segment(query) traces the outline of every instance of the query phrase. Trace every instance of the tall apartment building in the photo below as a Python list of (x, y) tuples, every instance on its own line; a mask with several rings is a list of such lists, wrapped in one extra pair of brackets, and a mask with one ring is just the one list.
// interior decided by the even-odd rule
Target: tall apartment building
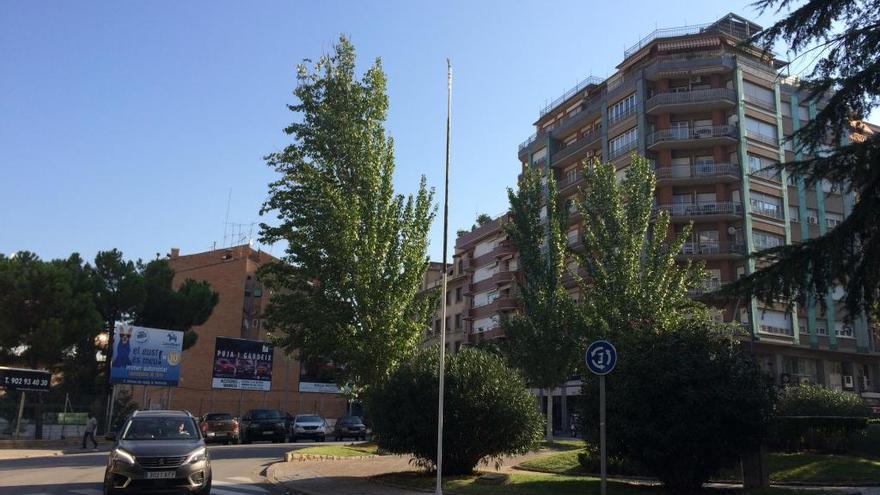
[(262, 308), (268, 297), (264, 291), (257, 274), (259, 267), (276, 259), (247, 245), (242, 245), (189, 255), (180, 255), (179, 250), (172, 249), (168, 260), (175, 272), (174, 285), (178, 286), (188, 279), (209, 282), (213, 291), (218, 293), (219, 301), (208, 320), (204, 324), (193, 328), (198, 334), (197, 342), (183, 353), (179, 386), (174, 388), (129, 386), (133, 397), (144, 408), (186, 409), (198, 415), (210, 412), (224, 412), (241, 415), (253, 408), (275, 408), (295, 414), (304, 413), (318, 413), (330, 418), (342, 415), (346, 409), (346, 401), (339, 394), (310, 392), (300, 384), (301, 371), (300, 362), (276, 347), (274, 351), (271, 390), (266, 392), (212, 389), (212, 376), (216, 337), (228, 337), (255, 340), (268, 340), (262, 324)]
[[(853, 194), (842, 194), (840, 186), (826, 181), (808, 189), (802, 178), (772, 171), (771, 164), (802, 158), (786, 139), (816, 115), (816, 104), (806, 104), (795, 80), (780, 75), (786, 63), (740, 43), (762, 27), (732, 13), (711, 24), (657, 30), (626, 50), (615, 74), (606, 79), (588, 78), (541, 110), (535, 124), (536, 132), (518, 147), (522, 168), (536, 168), (557, 181), (561, 198), (575, 199), (584, 180), (583, 165), (594, 158), (613, 163), (622, 177), (634, 152), (649, 158), (656, 165), (656, 208), (668, 211), (676, 233), (693, 221), (693, 232), (679, 258), (704, 261), (709, 276), (700, 292), (711, 291), (756, 269), (756, 262), (745, 255), (767, 248), (821, 235), (841, 222), (853, 206)], [(878, 341), (862, 316), (848, 323), (841, 302), (843, 291), (839, 288), (825, 295), (826, 310), (814, 304), (788, 310), (785, 305), (766, 305), (752, 298), (717, 309), (717, 318), (741, 323), (750, 330), (752, 350), (764, 368), (779, 383), (808, 382), (860, 393), (870, 401), (880, 399)], [(577, 243), (580, 218), (573, 211), (569, 238)]]

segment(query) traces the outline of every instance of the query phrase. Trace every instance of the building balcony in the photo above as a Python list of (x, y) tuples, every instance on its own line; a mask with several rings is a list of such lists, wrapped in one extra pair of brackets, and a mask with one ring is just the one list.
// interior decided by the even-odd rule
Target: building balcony
[(557, 184), (558, 190), (561, 195), (566, 195), (573, 190), (584, 181), (585, 175), (582, 171), (578, 171), (572, 176), (566, 176), (560, 179)]
[(763, 334), (767, 334), (775, 336), (793, 337), (794, 333), (792, 327), (781, 327), (769, 325), (763, 325), (763, 324), (759, 326), (759, 332)]
[(583, 136), (574, 142), (561, 149), (552, 155), (552, 166), (557, 167), (564, 163), (565, 160), (579, 153), (592, 148), (598, 148), (601, 143), (601, 133), (598, 129)]
[(516, 251), (512, 244), (508, 239), (503, 241), (499, 242), (497, 246), (493, 249), (492, 253), (495, 258), (502, 258), (514, 255)]
[(692, 288), (688, 290), (688, 295), (691, 297), (698, 297), (706, 295), (716, 291), (720, 289), (722, 284), (719, 280), (711, 279), (713, 280), (706, 280), (702, 283), (701, 287)]
[(677, 255), (680, 256), (691, 258), (721, 259), (738, 257), (744, 255), (746, 251), (744, 243), (738, 242), (701, 241), (695, 241), (691, 242), (685, 242)]
[(468, 318), (472, 320), (483, 318), (497, 314), (500, 312), (513, 310), (519, 308), (521, 303), (518, 296), (510, 295), (502, 295), (492, 301), (480, 306), (473, 307), (469, 312)]
[(703, 201), (692, 203), (661, 204), (655, 207), (655, 211), (664, 210), (668, 212), (674, 222), (688, 221), (692, 220), (699, 221), (710, 221), (728, 219), (737, 219), (742, 217), (743, 213), (743, 209), (742, 204), (731, 202)]
[(630, 152), (638, 148), (638, 140), (634, 140), (618, 148), (613, 150), (609, 150), (609, 155), (608, 160), (613, 160), (621, 156), (627, 155)]
[(719, 182), (731, 182), (739, 180), (741, 171), (739, 165), (728, 163), (702, 163), (694, 165), (675, 165), (667, 167), (659, 167), (655, 169), (655, 175), (658, 185), (712, 184)]
[(774, 148), (778, 148), (781, 144), (777, 137), (760, 133), (746, 129), (746, 137), (750, 139), (769, 146)]
[(652, 150), (671, 148), (681, 149), (690, 148), (704, 148), (719, 145), (725, 145), (738, 141), (738, 128), (735, 124), (714, 126), (679, 127), (675, 128), (658, 130), (648, 136), (647, 147)]
[(645, 68), (644, 74), (646, 79), (651, 80), (655, 80), (673, 77), (686, 77), (692, 75), (725, 72), (731, 72), (735, 64), (733, 56), (728, 55), (713, 57), (689, 58), (672, 57), (662, 58)]
[(727, 88), (716, 88), (712, 89), (702, 89), (690, 91), (663, 93), (655, 95), (648, 100), (645, 106), (647, 114), (674, 113), (704, 111), (708, 111), (716, 109), (733, 107), (737, 102), (735, 90)]
[(778, 220), (784, 220), (784, 212), (781, 207), (777, 207), (772, 205), (766, 205), (761, 203), (753, 202), (751, 205), (751, 213), (760, 215)]
[(491, 278), (494, 285), (499, 286), (510, 284), (516, 281), (516, 271), (500, 271), (495, 273)]
[(775, 114), (776, 108), (775, 101), (770, 101), (755, 97), (748, 94), (744, 94), (744, 101), (761, 109)]

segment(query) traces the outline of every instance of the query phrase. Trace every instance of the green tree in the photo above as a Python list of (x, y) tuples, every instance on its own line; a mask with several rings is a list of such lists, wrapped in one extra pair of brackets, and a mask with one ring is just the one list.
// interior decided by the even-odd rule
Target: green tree
[[(797, 6), (793, 0), (760, 0), (755, 4), (761, 12), (769, 9), (786, 10), (789, 14), (750, 40), (770, 46), (783, 40), (798, 57), (818, 57), (811, 74), (800, 83), (804, 102), (821, 108), (816, 116), (792, 136), (795, 149), (803, 152), (806, 158), (781, 165), (791, 174), (810, 186), (824, 179), (844, 186), (844, 192), (854, 192), (856, 198), (850, 215), (824, 236), (763, 251), (759, 255), (776, 261), (746, 277), (730, 288), (734, 291), (753, 294), (766, 301), (813, 298), (821, 305), (827, 292), (837, 280), (846, 287), (846, 304), (852, 316), (873, 307), (880, 293), (880, 229), (876, 217), (880, 205), (880, 133), (875, 133), (862, 140), (847, 141), (855, 120), (864, 118), (880, 104), (880, 0), (812, 0)], [(842, 142), (840, 146), (825, 146)]]
[[(530, 384), (542, 390), (555, 388), (576, 374), (577, 365), (584, 349), (584, 327), (575, 304), (561, 282), (566, 269), (568, 217), (566, 208), (560, 204), (554, 180), (548, 181), (545, 193), (540, 174), (532, 170), (526, 170), (517, 190), (508, 189), (511, 218), (503, 227), (519, 255), (519, 265), (523, 278), (520, 287), (524, 311), (504, 322), (506, 339), (501, 346), (509, 361), (522, 370)], [(546, 436), (552, 437), (553, 414), (552, 399), (547, 402)], [(542, 218), (541, 211), (546, 206), (546, 217)]]
[[(658, 477), (673, 493), (695, 493), (714, 474), (722, 468), (735, 465), (743, 454), (753, 451), (759, 446), (770, 421), (773, 403), (772, 388), (757, 363), (729, 328), (704, 319), (680, 320), (660, 333), (645, 333), (626, 341), (619, 351), (619, 361), (613, 372), (607, 378), (608, 456), (624, 459), (642, 468), (645, 474)], [(589, 374), (585, 379), (583, 416), (587, 441), (594, 444), (599, 437), (598, 409), (598, 378)]]
[(176, 290), (173, 285), (175, 273), (168, 260), (155, 260), (146, 264), (141, 271), (144, 298), (132, 313), (134, 325), (184, 331), (183, 349), (188, 349), (198, 340), (198, 334), (191, 327), (203, 324), (210, 316), (219, 299), (219, 295), (213, 291), (207, 281), (197, 281), (187, 278)]
[(703, 277), (701, 267), (688, 263), (681, 265), (674, 259), (692, 230), (688, 225), (677, 235), (672, 235), (668, 211), (653, 211), (655, 179), (649, 160), (634, 154), (623, 181), (617, 181), (614, 165), (596, 163), (586, 166), (587, 184), (582, 191), (584, 199), (576, 205), (581, 216), (583, 248), (574, 251), (574, 256), (585, 275), (577, 276), (582, 294), (582, 308), (589, 323), (591, 336), (622, 337), (633, 334), (636, 329), (660, 331), (671, 327), (701, 311), (701, 306), (688, 297), (688, 289), (699, 285)]
[[(444, 403), (444, 436), (443, 475), (469, 474), (480, 461), (501, 460), (501, 456), (525, 453), (536, 447), (541, 437), (542, 419), (520, 375), (506, 366), (501, 356), (465, 346), (460, 352), (447, 355)], [(436, 469), (437, 422), (439, 351), (437, 346), (424, 349), (395, 369), (388, 380), (375, 388), (368, 401), (380, 447), (393, 453), (413, 455), (419, 465)]]
[(76, 253), (65, 260), (43, 261), (31, 252), (20, 252), (10, 257), (0, 256), (0, 353), (6, 362), (18, 361), (30, 368), (44, 368), (54, 372), (66, 357), (74, 352), (77, 344), (85, 337), (95, 334), (101, 325), (100, 316), (95, 309), (91, 297), (90, 288), (83, 280), (83, 262)]
[(355, 79), (355, 49), (345, 37), (341, 37), (332, 54), (323, 56), (310, 67), (305, 63), (298, 67), (298, 84), (294, 92), (299, 102), (288, 107), (302, 118), (285, 129), (296, 141), (265, 159), (282, 177), (269, 185), (269, 196), (260, 213), (274, 213), (279, 223), (275, 226), (261, 224), (261, 241), (271, 243), (282, 241), (288, 244), (282, 261), (264, 267), (261, 277), (272, 293), (266, 312), (268, 325), (277, 335), (277, 342), (290, 351), (297, 350), (303, 360), (326, 359), (342, 364), (339, 384), (368, 388), (385, 380), (392, 368), (416, 350), (437, 301), (431, 297), (418, 297), (418, 290), (427, 265), (427, 233), (433, 217), (432, 194), (426, 187), (424, 177), (414, 197), (395, 194), (392, 181), (394, 169), (393, 142), (386, 134), (383, 125), (387, 112), (386, 78), (378, 59), (359, 81)]

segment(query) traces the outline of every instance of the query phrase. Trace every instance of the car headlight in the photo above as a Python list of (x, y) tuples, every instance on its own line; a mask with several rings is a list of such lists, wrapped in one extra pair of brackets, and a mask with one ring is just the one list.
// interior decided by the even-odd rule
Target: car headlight
[(124, 450), (120, 448), (115, 448), (111, 453), (111, 459), (115, 462), (120, 462), (125, 463), (131, 465), (135, 465), (135, 459), (133, 455)]
[(207, 458), (207, 451), (205, 447), (201, 447), (190, 453), (184, 463), (185, 464), (194, 463), (206, 460)]

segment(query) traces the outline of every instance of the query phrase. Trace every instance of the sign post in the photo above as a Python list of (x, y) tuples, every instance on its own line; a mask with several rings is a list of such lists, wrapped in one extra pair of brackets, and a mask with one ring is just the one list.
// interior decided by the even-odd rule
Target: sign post
[(599, 377), (600, 429), (600, 461), (601, 483), (601, 495), (607, 495), (607, 463), (606, 440), (606, 403), (605, 376), (613, 370), (617, 361), (617, 351), (611, 343), (605, 340), (596, 340), (588, 348), (585, 358), (587, 366), (591, 372)]
[(38, 392), (48, 392), (52, 375), (46, 371), (27, 369), (0, 367), (0, 389), (4, 389), (8, 391), (19, 391), (21, 392), (14, 435), (14, 439), (18, 439), (23, 415), (26, 393), (27, 391)]

